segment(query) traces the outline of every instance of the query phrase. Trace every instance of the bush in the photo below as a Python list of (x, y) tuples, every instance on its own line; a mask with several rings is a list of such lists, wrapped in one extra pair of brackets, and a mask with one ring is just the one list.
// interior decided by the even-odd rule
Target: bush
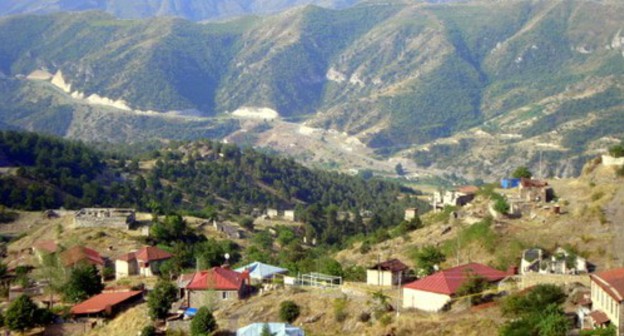
[(390, 324), (393, 320), (391, 315), (389, 314), (383, 314), (379, 320), (379, 321), (382, 326), (386, 326)]
[(512, 173), (512, 177), (515, 178), (531, 178), (532, 176), (532, 172), (525, 166), (520, 166)]
[(496, 200), (494, 204), (494, 210), (499, 213), (504, 214), (508, 213), (510, 207), (506, 200), (504, 198), (500, 198)]
[(191, 322), (191, 336), (201, 336), (208, 335), (214, 331), (218, 328), (216, 321), (214, 317), (208, 308), (204, 306), (200, 308), (195, 316)]
[(175, 286), (170, 282), (160, 280), (155, 286), (153, 290), (149, 294), (147, 302), (149, 310), (149, 315), (153, 320), (162, 319), (166, 318), (169, 310), (172, 304), (176, 300), (177, 290)]
[(143, 328), (140, 334), (140, 336), (156, 336), (156, 328), (152, 325), (150, 325)]
[(617, 158), (619, 158), (624, 156), (624, 145), (617, 145), (610, 148), (609, 149), (609, 154), (614, 157)]
[(370, 313), (366, 312), (363, 312), (359, 314), (358, 319), (361, 322), (365, 323), (369, 321), (370, 321), (371, 317)]
[(346, 307), (348, 303), (348, 300), (345, 295), (345, 297), (335, 299), (333, 303), (334, 313), (334, 318), (336, 322), (344, 322), (347, 318), (348, 315), (346, 311)]
[(438, 265), (446, 260), (444, 255), (442, 251), (438, 248), (432, 245), (428, 245), (420, 249), (413, 252), (413, 257), (416, 265), (428, 275), (434, 272), (434, 266)]
[(39, 309), (36, 305), (27, 295), (22, 295), (10, 304), (5, 313), (4, 322), (9, 329), (15, 331), (23, 331), (39, 325), (47, 324), (51, 322), (53, 315), (46, 309)]
[(300, 313), (300, 307), (294, 302), (290, 300), (285, 301), (281, 302), (280, 306), (279, 315), (281, 320), (286, 322), (291, 323), (297, 319), (299, 317)]

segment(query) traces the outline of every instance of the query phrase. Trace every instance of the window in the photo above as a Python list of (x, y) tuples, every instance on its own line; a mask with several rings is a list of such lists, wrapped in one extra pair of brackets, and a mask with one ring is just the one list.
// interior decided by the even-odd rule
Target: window
[(223, 291), (222, 294), (222, 299), (224, 299), (224, 300), (228, 298), (228, 293), (225, 291)]

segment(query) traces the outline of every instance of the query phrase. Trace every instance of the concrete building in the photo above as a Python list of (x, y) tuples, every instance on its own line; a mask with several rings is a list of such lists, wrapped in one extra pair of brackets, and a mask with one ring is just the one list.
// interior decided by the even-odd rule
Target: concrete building
[(478, 263), (471, 263), (459, 266), (440, 271), (428, 276), (408, 284), (403, 287), (403, 307), (408, 308), (415, 308), (430, 312), (437, 312), (441, 311), (450, 304), (451, 300), (455, 297), (458, 290), (464, 282), (473, 276), (481, 276), (491, 283), (496, 284), (507, 276), (507, 273), (500, 271)]
[(74, 218), (74, 227), (78, 228), (81, 227), (105, 227), (123, 229), (129, 229), (131, 224), (135, 222), (135, 209), (104, 208), (85, 208), (76, 212)]
[(159, 274), (160, 265), (173, 256), (169, 253), (156, 247), (148, 246), (149, 247), (144, 247), (137, 251), (124, 254), (115, 260), (115, 265), (116, 279), (118, 279), (134, 275), (149, 277)]
[(616, 329), (616, 335), (620, 336), (624, 336), (624, 268), (617, 268), (593, 274), (590, 275), (591, 307), (592, 312), (588, 314), (592, 327), (599, 328), (614, 325)]
[(409, 208), (405, 210), (404, 220), (405, 219), (406, 221), (410, 221), (416, 217), (417, 217), (418, 213), (418, 209), (416, 208)]
[(553, 200), (555, 195), (554, 190), (550, 187), (546, 181), (532, 179), (522, 178), (519, 185), (519, 197), (523, 200), (529, 202), (549, 202)]
[(384, 286), (394, 286), (398, 285), (400, 280), (405, 278), (405, 274), (409, 268), (398, 259), (391, 259), (371, 266), (367, 270), (367, 285)]
[(293, 210), (284, 210), (284, 214), (283, 219), (289, 221), (295, 221), (295, 211)]
[(432, 200), (432, 206), (434, 210), (438, 210), (442, 209), (446, 206), (463, 206), (469, 203), (474, 199), (479, 188), (475, 186), (464, 186), (448, 191), (440, 191), (434, 192)]

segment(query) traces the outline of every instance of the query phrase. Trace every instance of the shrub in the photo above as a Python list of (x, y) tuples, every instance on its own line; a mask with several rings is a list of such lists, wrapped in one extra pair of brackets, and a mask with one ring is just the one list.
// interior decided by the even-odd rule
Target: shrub
[(11, 303), (5, 312), (4, 321), (6, 325), (10, 330), (17, 331), (23, 331), (31, 328), (37, 325), (41, 325), (50, 323), (52, 319), (52, 314), (47, 310), (38, 308), (34, 302), (26, 295), (22, 295)]
[(346, 307), (348, 303), (348, 299), (345, 297), (341, 298), (336, 298), (333, 303), (334, 313), (334, 318), (336, 322), (344, 322), (347, 318), (347, 316)]
[(143, 328), (140, 334), (140, 336), (156, 336), (156, 328), (152, 325), (150, 325)]
[(359, 249), (359, 251), (361, 254), (365, 254), (369, 252), (371, 249), (371, 248), (370, 244), (368, 240), (365, 240), (361, 245)]
[(300, 307), (294, 302), (290, 300), (282, 301), (280, 305), (279, 315), (281, 320), (290, 323), (294, 321), (299, 317), (300, 313)]
[(504, 214), (508, 213), (510, 207), (506, 200), (503, 198), (498, 198), (495, 202), (493, 207), (495, 211), (499, 213)]
[(191, 336), (201, 336), (208, 335), (214, 331), (218, 328), (218, 326), (214, 317), (208, 308), (204, 306), (200, 308), (195, 316), (191, 322)]
[(532, 174), (530, 170), (525, 166), (521, 166), (517, 168), (516, 169), (512, 174), (512, 177), (515, 178), (531, 178), (532, 176)]
[(623, 157), (624, 155), (624, 145), (617, 145), (610, 148), (609, 149), (609, 154), (614, 157), (616, 158)]
[(389, 314), (384, 314), (379, 320), (379, 321), (382, 326), (386, 326), (390, 324), (393, 320), (391, 315)]
[(149, 310), (149, 315), (153, 320), (162, 319), (166, 318), (167, 315), (172, 303), (175, 302), (177, 291), (175, 286), (171, 283), (166, 281), (160, 280), (155, 286), (153, 290), (149, 294), (147, 302)]
[(358, 319), (360, 322), (364, 322), (365, 323), (369, 321), (370, 321), (371, 317), (370, 313), (366, 312), (363, 312), (359, 314)]

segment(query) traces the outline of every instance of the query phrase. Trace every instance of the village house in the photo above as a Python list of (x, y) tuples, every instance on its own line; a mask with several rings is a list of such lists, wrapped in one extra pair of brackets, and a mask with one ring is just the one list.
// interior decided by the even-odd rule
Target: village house
[(156, 247), (148, 246), (149, 247), (144, 247), (137, 251), (124, 254), (119, 257), (115, 260), (115, 265), (116, 279), (127, 277), (133, 275), (138, 275), (146, 277), (150, 277), (159, 274), (160, 265), (164, 262), (172, 257), (170, 253)]
[(384, 286), (393, 286), (398, 285), (401, 279), (405, 279), (405, 275), (409, 267), (397, 259), (391, 259), (371, 266), (367, 270), (367, 285)]
[(60, 258), (62, 263), (64, 267), (68, 268), (72, 268), (80, 264), (88, 264), (96, 266), (101, 273), (106, 262), (104, 260), (98, 252), (92, 249), (82, 246), (77, 245), (61, 253)]
[(278, 211), (279, 210), (270, 208), (266, 210), (266, 216), (270, 218), (270, 219), (277, 218), (279, 215)]
[(295, 221), (295, 211), (293, 210), (284, 210), (284, 212), (283, 219), (289, 221)]
[(437, 312), (441, 311), (450, 304), (451, 300), (456, 297), (457, 292), (464, 282), (471, 277), (478, 276), (485, 278), (490, 284), (496, 284), (506, 277), (507, 273), (492, 268), (478, 263), (470, 263), (440, 271), (411, 283), (407, 284), (403, 287), (403, 307), (408, 308), (416, 308), (424, 311), (433, 312)]
[(591, 307), (592, 312), (589, 315), (590, 324), (595, 328), (605, 327), (609, 325), (614, 325), (617, 336), (624, 336), (624, 268), (618, 268), (596, 273), (590, 275)]
[(52, 240), (42, 240), (35, 242), (33, 245), (33, 252), (40, 262), (42, 261), (45, 255), (52, 254), (57, 252), (59, 248), (56, 242)]
[(601, 161), (602, 165), (609, 166), (624, 166), (624, 157), (621, 157), (617, 158), (613, 156), (609, 155), (602, 155), (601, 157)]
[(553, 200), (555, 195), (554, 190), (550, 187), (546, 181), (525, 178), (521, 178), (519, 186), (519, 197), (523, 200), (529, 202), (549, 202)]
[(251, 289), (250, 282), (249, 272), (245, 271), (241, 273), (222, 267), (214, 267), (209, 270), (199, 271), (189, 275), (181, 276), (178, 280), (178, 284), (185, 303), (189, 307), (200, 307), (206, 305), (214, 305), (220, 301), (227, 300), (241, 299), (249, 295)]
[(533, 248), (525, 250), (523, 252), (519, 271), (522, 275), (530, 273), (549, 274), (572, 274), (587, 273), (587, 263), (586, 259), (575, 254), (570, 253), (559, 246), (552, 255), (546, 256), (546, 253), (541, 249), (537, 248)]
[(442, 209), (446, 206), (463, 206), (471, 202), (475, 198), (476, 194), (479, 190), (479, 188), (475, 186), (462, 186), (450, 191), (438, 191), (434, 192), (432, 200), (432, 206), (434, 210), (438, 210)]
[(233, 239), (242, 239), (244, 236), (244, 231), (241, 229), (237, 227), (224, 223), (219, 223), (215, 220), (213, 220), (213, 227), (219, 232), (221, 232), (225, 234), (228, 238)]
[(72, 307), (70, 311), (75, 318), (86, 317), (112, 317), (136, 304), (140, 303), (143, 299), (143, 291), (126, 291), (124, 292), (120, 292), (104, 293), (96, 295)]
[(123, 229), (129, 229), (131, 224), (135, 222), (135, 209), (104, 208), (85, 208), (76, 212), (74, 216), (74, 227), (105, 227)]
[(407, 221), (410, 221), (416, 217), (417, 217), (418, 213), (418, 209), (416, 208), (407, 208), (409, 209), (405, 209), (404, 219)]
[(271, 282), (276, 276), (281, 275), (288, 273), (288, 270), (283, 268), (258, 262), (254, 262), (245, 266), (235, 269), (236, 272), (242, 273), (247, 271), (251, 280), (252, 284), (267, 282)]

